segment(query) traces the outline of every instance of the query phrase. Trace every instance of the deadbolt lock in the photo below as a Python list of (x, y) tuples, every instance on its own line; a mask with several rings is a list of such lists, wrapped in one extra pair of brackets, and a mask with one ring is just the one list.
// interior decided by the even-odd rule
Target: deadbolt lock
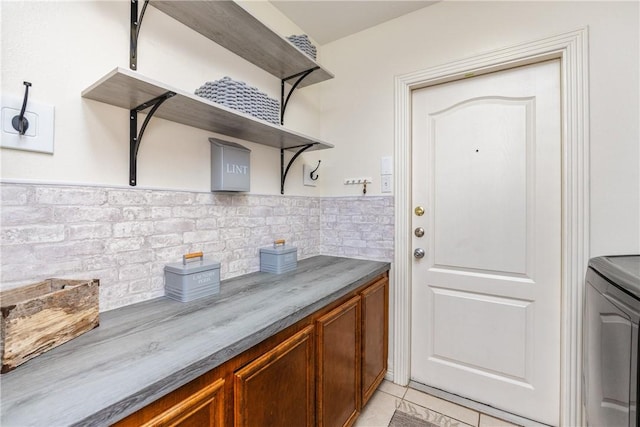
[(423, 237), (425, 233), (425, 232), (424, 228), (420, 227), (417, 227), (414, 231), (415, 236), (418, 237)]
[(418, 216), (420, 216), (424, 215), (425, 211), (423, 207), (422, 206), (418, 206), (414, 209), (414, 213)]

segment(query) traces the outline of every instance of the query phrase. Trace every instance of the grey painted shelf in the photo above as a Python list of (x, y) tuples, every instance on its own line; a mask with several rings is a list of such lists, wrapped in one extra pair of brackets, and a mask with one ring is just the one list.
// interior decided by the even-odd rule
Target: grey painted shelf
[(314, 68), (319, 67), (299, 83), (299, 87), (304, 87), (333, 78), (334, 75), (300, 50), (287, 40), (272, 30), (236, 3), (232, 1), (199, 1), (151, 0), (150, 4), (159, 10), (266, 71), (280, 79), (284, 79)]
[(117, 67), (81, 93), (82, 97), (98, 101), (130, 110), (168, 92), (174, 92), (175, 96), (168, 98), (153, 116), (224, 135), (282, 149), (288, 149), (305, 145), (314, 144), (309, 150), (331, 149), (333, 145), (322, 141), (228, 108), (203, 98), (156, 81), (128, 69)]

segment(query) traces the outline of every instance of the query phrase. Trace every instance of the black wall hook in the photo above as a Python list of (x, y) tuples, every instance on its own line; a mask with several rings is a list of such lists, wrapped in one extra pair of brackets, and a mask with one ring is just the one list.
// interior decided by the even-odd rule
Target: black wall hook
[(317, 167), (312, 171), (310, 173), (310, 179), (314, 181), (318, 179), (319, 177), (320, 176), (316, 174), (316, 172), (318, 169), (320, 165), (321, 161), (319, 159)]
[(28, 98), (29, 87), (33, 86), (30, 82), (24, 81), (23, 83), (25, 86), (25, 93), (23, 102), (19, 117), (15, 115), (12, 119), (12, 125), (14, 129), (18, 131), (20, 135), (24, 135), (27, 130), (29, 126), (29, 123), (25, 116), (26, 107)]

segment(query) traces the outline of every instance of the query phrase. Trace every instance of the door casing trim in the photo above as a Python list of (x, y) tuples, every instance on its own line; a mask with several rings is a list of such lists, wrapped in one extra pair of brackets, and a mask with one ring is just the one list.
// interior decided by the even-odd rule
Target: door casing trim
[(394, 338), (392, 368), (395, 383), (407, 385), (410, 379), (410, 367), (412, 242), (411, 237), (411, 147), (411, 113), (412, 91), (420, 88), (556, 58), (561, 60), (562, 168), (562, 254), (560, 421), (561, 426), (582, 425), (581, 384), (582, 358), (582, 307), (584, 278), (589, 258), (589, 131), (588, 26), (573, 31), (489, 52), (464, 59), (395, 77), (394, 147), (395, 193), (395, 249), (393, 275), (393, 297)]

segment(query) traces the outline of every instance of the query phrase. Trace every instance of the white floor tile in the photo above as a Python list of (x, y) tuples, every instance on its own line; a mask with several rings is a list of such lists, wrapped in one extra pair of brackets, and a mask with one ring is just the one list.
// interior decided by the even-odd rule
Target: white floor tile
[(394, 413), (396, 408), (400, 403), (400, 399), (381, 391), (376, 391), (371, 398), (365, 407), (353, 427), (387, 427)]
[(408, 401), (432, 410), (444, 415), (458, 420), (475, 427), (479, 426), (479, 413), (470, 409), (463, 407), (447, 401), (421, 392), (413, 389), (409, 388), (403, 398)]
[(491, 417), (498, 420), (505, 421), (517, 426), (540, 427), (549, 427), (545, 424), (542, 424), (537, 422), (481, 403), (448, 393), (442, 390), (432, 388), (423, 384), (411, 382), (409, 388), (417, 390), (452, 403)]
[(480, 414), (480, 418), (479, 427), (516, 427), (518, 425), (510, 423), (506, 421), (495, 418), (485, 414)]
[(387, 380), (383, 380), (378, 389), (379, 390), (397, 397), (403, 398), (407, 390), (407, 387), (402, 386), (395, 384), (392, 382)]

